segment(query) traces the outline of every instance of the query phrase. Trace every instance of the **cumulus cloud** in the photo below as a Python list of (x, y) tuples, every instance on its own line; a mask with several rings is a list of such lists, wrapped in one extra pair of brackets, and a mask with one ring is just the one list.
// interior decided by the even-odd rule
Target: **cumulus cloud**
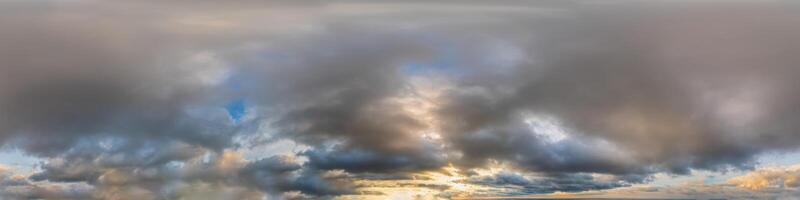
[(798, 186), (798, 178), (800, 178), (800, 169), (796, 166), (783, 168), (777, 167), (760, 169), (728, 180), (729, 183), (744, 188), (754, 190), (762, 190), (766, 188), (794, 188)]
[[(275, 156), (255, 161), (247, 161), (239, 153), (232, 151), (217, 153), (205, 151), (203, 155), (184, 160), (172, 161), (158, 164), (140, 165), (131, 164), (119, 165), (108, 165), (102, 162), (67, 162), (64, 157), (48, 161), (43, 167), (43, 171), (29, 176), (25, 176), (3, 171), (2, 184), (6, 190), (1, 197), (15, 199), (41, 198), (50, 199), (163, 199), (182, 198), (205, 199), (261, 199), (266, 196), (273, 198), (283, 198), (288, 195), (300, 198), (309, 195), (322, 197), (353, 192), (348, 185), (350, 177), (332, 176), (327, 172), (320, 170), (303, 170), (300, 165), (292, 156)], [(70, 158), (76, 160), (80, 158)]]

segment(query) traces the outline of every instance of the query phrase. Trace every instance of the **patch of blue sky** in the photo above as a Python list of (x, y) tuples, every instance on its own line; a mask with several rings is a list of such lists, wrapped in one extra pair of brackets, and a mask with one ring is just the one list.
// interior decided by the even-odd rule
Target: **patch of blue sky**
[(788, 152), (771, 152), (762, 154), (758, 156), (757, 161), (760, 167), (786, 166), (796, 165), (800, 164), (800, 149)]
[(242, 99), (239, 99), (228, 102), (225, 108), (228, 113), (229, 117), (236, 123), (240, 122), (243, 116), (245, 116), (246, 112), (246, 104), (244, 100)]
[[(723, 183), (731, 178), (743, 175), (752, 171), (748, 170), (738, 170), (722, 171), (692, 170), (691, 175), (672, 175), (661, 173), (657, 175), (651, 185), (660, 186), (666, 186), (675, 185), (691, 181), (701, 181), (706, 184)], [(757, 164), (756, 168), (783, 167), (791, 166), (800, 164), (800, 151), (792, 151), (790, 152), (771, 152), (762, 154), (756, 157)]]
[(37, 164), (41, 163), (42, 159), (35, 157), (27, 155), (21, 151), (16, 149), (5, 149), (0, 152), (0, 165), (8, 167), (17, 172), (22, 173), (31, 173), (36, 170)]
[(230, 97), (228, 97), (229, 101), (225, 102), (224, 107), (227, 113), (229, 118), (235, 123), (239, 123), (242, 119), (247, 113), (247, 105), (245, 99), (241, 93), (245, 86), (247, 77), (237, 72), (233, 72), (231, 75), (226, 78), (222, 85), (222, 89), (227, 91)]

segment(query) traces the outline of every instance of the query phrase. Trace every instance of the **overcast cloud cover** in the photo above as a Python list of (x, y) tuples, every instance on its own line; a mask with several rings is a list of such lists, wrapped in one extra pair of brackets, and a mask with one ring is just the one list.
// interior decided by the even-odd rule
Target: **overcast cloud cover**
[[(353, 197), (368, 199), (442, 199), (497, 196), (580, 197), (791, 199), (799, 197), (797, 165), (768, 166), (759, 162), (760, 155), (794, 153), (800, 145), (800, 24), (800, 5), (789, 1), (366, 1), (180, 1), (0, 0), (0, 144), (3, 150), (20, 154), (0, 162), (0, 199), (340, 199)], [(26, 166), (11, 165), (21, 158), (36, 158), (37, 163)], [(684, 177), (692, 181), (663, 184)]]

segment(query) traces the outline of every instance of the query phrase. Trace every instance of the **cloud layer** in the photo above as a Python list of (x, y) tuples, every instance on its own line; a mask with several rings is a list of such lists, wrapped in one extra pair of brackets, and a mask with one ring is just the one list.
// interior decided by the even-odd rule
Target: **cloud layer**
[[(439, 198), (452, 198), (465, 188), (488, 192), (479, 195), (511, 195), (612, 189), (647, 183), (657, 173), (688, 175), (694, 170), (752, 170), (760, 153), (794, 151), (800, 144), (797, 125), (800, 89), (795, 88), (800, 35), (795, 4), (780, 2), (618, 2), (594, 3), (575, 1), (541, 2), (358, 2), (277, 2), (235, 1), (223, 5), (213, 2), (189, 2), (117, 1), (113, 2), (9, 1), (0, 8), (0, 140), (4, 148), (17, 149), (44, 160), (33, 175), (0, 175), (3, 197), (14, 199), (42, 198), (103, 199), (192, 199), (333, 198), (344, 195), (382, 195), (380, 191), (364, 189), (388, 181), (412, 181), (408, 185), (442, 192)], [(760, 172), (731, 182), (755, 190), (772, 184), (777, 176), (791, 187), (797, 177), (776, 172)], [(303, 150), (257, 151), (258, 147), (274, 145), (280, 141), (291, 141)], [(426, 173), (430, 183), (413, 182)], [(498, 165), (504, 169), (484, 174)], [(228, 108), (236, 103), (238, 112)]]

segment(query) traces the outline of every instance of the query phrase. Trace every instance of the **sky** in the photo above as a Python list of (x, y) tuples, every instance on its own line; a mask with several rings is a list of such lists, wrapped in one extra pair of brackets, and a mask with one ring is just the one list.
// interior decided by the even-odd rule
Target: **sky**
[(169, 200), (414, 199), (579, 198), (800, 199), (800, 191), (800, 43), (800, 4), (790, 1), (721, 1), (569, 0), (521, 1), (515, 0), (345, 1), (235, 0), (227, 1), (91, 0), (0, 0), (0, 199), (7, 200)]

